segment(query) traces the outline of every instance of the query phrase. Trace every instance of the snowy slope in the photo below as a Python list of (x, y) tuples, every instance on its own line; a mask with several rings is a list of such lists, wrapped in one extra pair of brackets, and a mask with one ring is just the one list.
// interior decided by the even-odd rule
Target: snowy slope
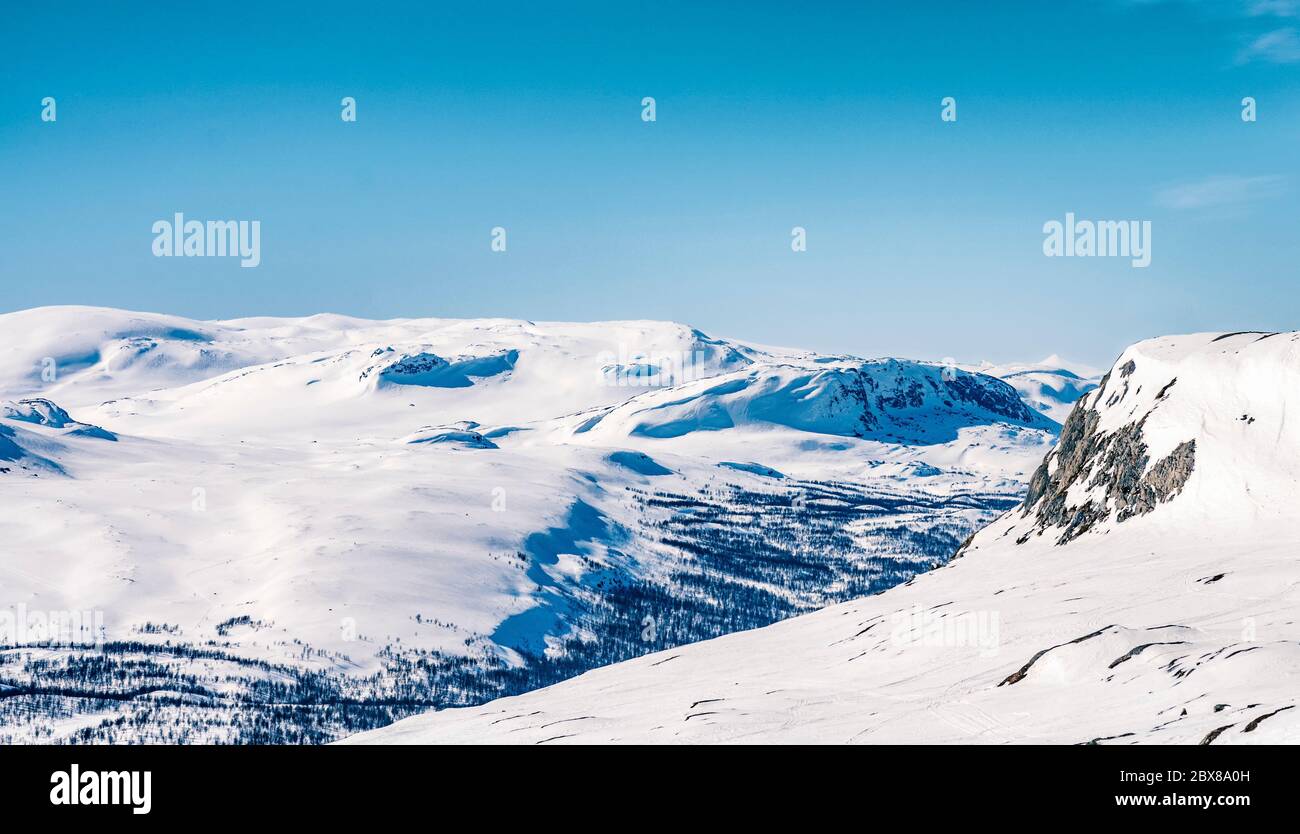
[[(96, 308), (60, 307), (0, 315), (0, 611), (97, 612), (105, 645), (49, 650), (6, 638), (0, 684), (34, 693), (0, 700), (0, 739), (321, 741), (432, 706), (480, 702), (642, 653), (770, 622), (881, 589), (943, 562), (966, 535), (1017, 501), (1057, 429), (995, 378), (916, 362), (767, 351), (666, 322), (549, 323), (512, 320), (364, 320), (335, 315), (208, 322)], [(38, 700), (39, 684), (81, 693), (55, 707)], [(297, 703), (353, 705), (307, 710), (272, 705)]]
[(1024, 402), (1058, 423), (1064, 423), (1077, 399), (1097, 386), (1101, 378), (1101, 372), (1088, 366), (1064, 360), (1053, 354), (1037, 363), (1016, 363), (1000, 365), (985, 363), (967, 369), (1003, 380), (1015, 388)]
[(1125, 351), (1098, 389), (1085, 396), (1065, 424), (1059, 446), (1044, 459), (1024, 503), (979, 532), (949, 565), (885, 592), (762, 628), (638, 658), (538, 691), (472, 708), (428, 713), (353, 739), (358, 742), (854, 742), (1255, 743), (1300, 741), (1300, 627), (1294, 613), (1300, 598), (1294, 504), (1300, 482), (1300, 422), (1286, 419), (1300, 388), (1300, 334), (1197, 334), (1142, 342)]

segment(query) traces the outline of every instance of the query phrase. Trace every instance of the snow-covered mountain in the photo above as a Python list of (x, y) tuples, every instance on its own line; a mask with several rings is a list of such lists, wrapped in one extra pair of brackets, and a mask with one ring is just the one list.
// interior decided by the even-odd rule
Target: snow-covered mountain
[(1300, 589), (1294, 506), (1300, 483), (1300, 424), (1293, 417), (1300, 384), (1300, 333), (1229, 333), (1171, 337), (1142, 342), (1125, 351), (1097, 389), (1079, 399), (1055, 447), (1036, 470), (1026, 500), (972, 537), (952, 563), (882, 593), (760, 628), (627, 661), (548, 688), (476, 707), (424, 714), (354, 739), (359, 742), (864, 742), (1251, 743), (1300, 741), (1300, 628), (1295, 615)]
[[(962, 539), (1018, 501), (1059, 428), (995, 377), (923, 363), (758, 348), (666, 322), (549, 323), (511, 320), (418, 319), (370, 321), (334, 315), (211, 322), (96, 308), (62, 307), (0, 315), (0, 616), (0, 688), (0, 740), (322, 741), (432, 707), (475, 703), (545, 685), (597, 666), (755, 626), (883, 590), (946, 561)], [(48, 646), (37, 625), (73, 611), (94, 614), (95, 645)]]
[(1017, 363), (998, 365), (983, 363), (977, 366), (968, 366), (964, 369), (1001, 379), (1014, 387), (1027, 404), (1059, 423), (1064, 423), (1076, 401), (1099, 384), (1101, 372), (1089, 366), (1067, 361), (1054, 354), (1037, 363)]

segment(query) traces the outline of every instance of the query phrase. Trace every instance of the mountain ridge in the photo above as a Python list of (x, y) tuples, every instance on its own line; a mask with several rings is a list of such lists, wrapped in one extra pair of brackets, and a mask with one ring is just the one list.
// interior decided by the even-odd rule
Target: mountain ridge
[(1026, 499), (972, 536), (953, 562), (878, 594), (771, 625), (597, 669), (556, 686), (472, 708), (427, 713), (348, 740), (352, 743), (673, 743), (689, 742), (1042, 743), (1270, 743), (1300, 741), (1300, 711), (1292, 682), (1300, 673), (1300, 628), (1291, 616), (1300, 582), (1289, 502), (1300, 474), (1300, 426), (1286, 420), (1287, 405), (1300, 380), (1300, 334), (1209, 334), (1151, 339), (1126, 349), (1099, 387), (1078, 400), (1057, 446), (1045, 456)]
[[(942, 563), (974, 529), (1015, 503), (1058, 426), (1023, 406), (1013, 389), (997, 379), (927, 363), (760, 350), (672, 322), (548, 323), (513, 320), (408, 319), (382, 322), (332, 315), (209, 322), (96, 308), (56, 308), (0, 316), (0, 400), (15, 403), (0, 419), (1, 483), (9, 510), (0, 520), (7, 601), (35, 612), (96, 610), (104, 615), (102, 645), (1, 647), (0, 683), (21, 694), (0, 701), (10, 740), (277, 742), (327, 741), (430, 707), (478, 703), (650, 651), (769, 623), (896, 584)], [(42, 701), (36, 682), (82, 692), (86, 698)], [(70, 421), (111, 433), (117, 441), (77, 435)], [(170, 693), (154, 699), (122, 694), (145, 690)]]

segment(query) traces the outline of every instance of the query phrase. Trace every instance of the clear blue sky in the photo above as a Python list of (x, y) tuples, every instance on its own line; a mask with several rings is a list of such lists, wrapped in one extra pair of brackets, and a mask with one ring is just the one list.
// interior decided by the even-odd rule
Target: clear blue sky
[[(746, 4), (666, 3), (302, 4), (134, 4), (8, 3), (0, 17), (0, 311), (50, 304), (96, 304), (212, 318), (340, 312), (363, 316), (502, 316), (541, 319), (665, 318), (686, 321), (714, 334), (835, 351), (970, 360), (1036, 359), (1050, 352), (1105, 364), (1129, 341), (1173, 331), (1300, 328), (1297, 264), (1300, 243), (1300, 4), (1288, 0)], [(151, 224), (180, 210), (193, 219), (260, 219), (263, 264), (243, 270), (233, 258), (153, 258)], [(1042, 224), (1072, 211), (1081, 218), (1152, 220), (1153, 265), (1135, 270), (1122, 258), (1044, 258)], [(490, 251), (490, 228), (508, 228), (508, 252)], [(808, 229), (808, 252), (790, 251), (790, 227)], [(358, 122), (339, 120), (341, 97), (357, 98)], [(641, 97), (657, 98), (658, 122), (641, 122)], [(1258, 122), (1240, 120), (1242, 96), (1258, 99)], [(943, 96), (957, 98), (958, 122), (939, 120)], [(58, 122), (40, 121), (42, 97), (57, 98)]]

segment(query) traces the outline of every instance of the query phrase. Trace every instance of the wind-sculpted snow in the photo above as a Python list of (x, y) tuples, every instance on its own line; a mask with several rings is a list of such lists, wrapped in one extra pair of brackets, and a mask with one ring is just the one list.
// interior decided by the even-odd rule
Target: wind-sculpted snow
[[(0, 425), (0, 461), (15, 462), (25, 455), (24, 451), (14, 440), (15, 433), (13, 429), (4, 425)], [(4, 472), (10, 471), (7, 467)]]
[(608, 459), (613, 463), (622, 466), (642, 475), (651, 476), (659, 476), (672, 474), (672, 470), (662, 466), (645, 453), (623, 450), (611, 452)]
[(722, 461), (718, 465), (721, 467), (755, 474), (771, 478), (780, 479), (784, 479), (785, 475), (774, 469), (757, 463), (747, 462)]
[(0, 475), (27, 475), (33, 477), (68, 474), (58, 460), (75, 446), (64, 443), (65, 439), (85, 438), (94, 441), (117, 441), (116, 435), (101, 428), (73, 420), (67, 412), (52, 402), (42, 399), (28, 399), (15, 402), (0, 402), (0, 460), (12, 465), (0, 466)]
[(497, 445), (475, 429), (480, 428), (474, 421), (461, 421), (452, 425), (424, 427), (402, 438), (400, 442), (408, 444), (427, 444), (434, 445), (443, 444), (472, 449), (498, 449)]
[(0, 414), (0, 615), (35, 621), (66, 611), (102, 615), (102, 631), (90, 645), (55, 645), (38, 630), (0, 629), (0, 740), (318, 742), (375, 727), (424, 709), (472, 704), (550, 684), (606, 664), (776, 621), (895, 585), (941, 564), (977, 528), (1014, 504), (1057, 429), (996, 379), (903, 360), (873, 360), (758, 348), (667, 322), (554, 323), (498, 319), (369, 321), (337, 315), (210, 322), (92, 308), (45, 308), (0, 316), (0, 401), (14, 403)]
[(1027, 499), (970, 538), (956, 560), (878, 594), (770, 625), (600, 668), (555, 686), (475, 707), (427, 713), (351, 740), (360, 743), (648, 743), (725, 742), (1238, 744), (1300, 742), (1300, 643), (1295, 486), (1300, 480), (1300, 421), (1294, 420), (1300, 388), (1300, 333), (1177, 336), (1143, 342), (1125, 351), (1101, 385), (1079, 401), (1056, 448), (1046, 456)]
[(40, 399), (28, 399), (10, 403), (0, 403), (0, 417), (61, 429), (75, 423), (67, 412), (48, 400)]
[(361, 373), (361, 379), (374, 378), (380, 383), (451, 388), (470, 387), (477, 379), (491, 377), (506, 373), (513, 369), (519, 357), (519, 351), (511, 350), (484, 356), (463, 356), (446, 359), (431, 353), (398, 354), (391, 346), (371, 354), (379, 360)]
[(0, 403), (0, 419), (9, 419), (48, 427), (53, 429), (64, 430), (62, 434), (90, 437), (113, 441), (117, 440), (115, 435), (97, 426), (89, 425), (72, 419), (66, 411), (48, 400), (42, 399), (26, 399), (11, 403)]

